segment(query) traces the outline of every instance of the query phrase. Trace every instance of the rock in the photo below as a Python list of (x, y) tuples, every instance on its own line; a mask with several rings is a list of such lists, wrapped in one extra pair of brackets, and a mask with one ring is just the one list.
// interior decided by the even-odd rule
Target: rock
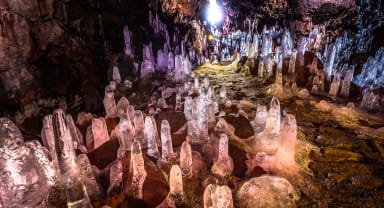
[(307, 89), (303, 89), (299, 91), (296, 96), (302, 99), (309, 99), (310, 97), (309, 91)]
[(324, 147), (324, 153), (325, 160), (332, 162), (354, 161), (355, 162), (360, 161), (364, 158), (363, 157), (361, 154), (349, 151), (326, 147), (325, 149)]
[(359, 187), (366, 189), (375, 189), (381, 187), (383, 183), (382, 180), (374, 176), (370, 175), (356, 175), (358, 176), (353, 176), (351, 179), (352, 184)]

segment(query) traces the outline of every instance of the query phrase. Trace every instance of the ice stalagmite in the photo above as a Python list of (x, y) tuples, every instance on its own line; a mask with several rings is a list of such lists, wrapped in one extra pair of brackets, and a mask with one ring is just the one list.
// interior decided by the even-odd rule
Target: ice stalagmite
[(192, 153), (190, 143), (189, 145), (188, 141), (184, 141), (182, 144), (180, 152), (180, 167), (182, 171), (183, 176), (187, 176), (191, 174), (192, 172)]
[(54, 132), (53, 125), (53, 116), (51, 115), (46, 115), (43, 119), (43, 126), (42, 131), (41, 133), (44, 146), (47, 148), (50, 153), (50, 157), (51, 155), (53, 165), (55, 168), (58, 167), (58, 161), (57, 154), (54, 152), (56, 151), (55, 142)]
[(133, 125), (132, 124), (130, 117), (126, 114), (124, 114), (120, 119), (120, 121), (117, 127), (117, 132), (116, 132), (118, 136), (120, 146), (119, 148), (119, 152), (118, 156), (122, 158), (123, 157), (125, 156), (126, 151), (130, 150), (132, 142), (133, 138), (134, 140), (135, 133), (135, 129)]
[(261, 57), (259, 60), (258, 69), (258, 76), (259, 78), (263, 78), (264, 72), (264, 61)]
[(116, 112), (116, 105), (114, 95), (114, 93), (110, 86), (107, 86), (105, 89), (105, 94), (103, 102), (106, 113), (106, 117), (114, 117)]
[(147, 146), (147, 142), (144, 137), (144, 117), (142, 111), (138, 110), (136, 110), (134, 114), (133, 122), (135, 127), (135, 139), (140, 142), (140, 143), (142, 147), (146, 147)]
[(331, 51), (329, 55), (328, 53), (327, 62), (325, 64), (325, 70), (326, 78), (327, 80), (331, 80), (331, 78), (333, 71), (335, 60), (335, 58), (337, 50), (336, 45), (333, 45)]
[(265, 127), (266, 120), (267, 118), (267, 107), (264, 105), (262, 105), (258, 104), (256, 113), (254, 121), (255, 125), (254, 128), (255, 134), (256, 136), (264, 131)]
[(68, 127), (70, 131), (70, 133), (74, 141), (74, 145), (75, 149), (81, 149), (82, 151), (86, 151), (86, 148), (82, 145), (84, 145), (83, 137), (80, 131), (75, 125), (75, 124), (71, 115), (66, 115), (66, 120)]
[(280, 105), (279, 100), (275, 97), (273, 97), (270, 104), (270, 108), (267, 115), (265, 129), (256, 139), (257, 148), (256, 152), (264, 152), (269, 155), (274, 155), (278, 149), (281, 140), (280, 115)]
[(122, 186), (122, 176), (123, 172), (122, 169), (122, 165), (121, 160), (116, 160), (116, 162), (111, 166), (110, 171), (110, 184), (107, 191), (107, 195), (110, 197), (119, 193), (120, 193)]
[(112, 80), (117, 84), (119, 84), (121, 81), (121, 77), (119, 69), (117, 66), (114, 66), (112, 72)]
[(176, 96), (175, 111), (181, 111), (182, 109), (182, 101), (181, 94), (182, 93), (178, 92), (177, 91)]
[(231, 189), (227, 186), (221, 186), (214, 184), (209, 184), (205, 189), (203, 197), (204, 201), (204, 208), (233, 208), (233, 202)]
[(124, 49), (125, 55), (129, 57), (133, 55), (132, 52), (131, 40), (132, 36), (132, 31), (131, 33), (127, 25), (126, 26), (125, 24), (123, 33), (124, 35), (124, 39), (125, 47)]
[[(161, 49), (159, 49), (157, 53), (157, 59), (156, 57), (157, 63), (157, 71), (164, 72), (168, 67), (168, 63), (166, 62), (169, 62), (165, 59), (163, 50)], [(168, 58), (168, 54), (167, 57), (165, 58)]]
[(94, 149), (96, 149), (106, 142), (110, 140), (106, 123), (104, 118), (93, 118), (92, 121), (92, 130), (94, 141)]
[(55, 151), (51, 154), (56, 154), (58, 168), (61, 178), (63, 184), (66, 192), (67, 198), (67, 206), (70, 208), (74, 208), (91, 207), (88, 196), (83, 183), (80, 170), (76, 162), (76, 157), (75, 152), (73, 146), (73, 140), (67, 127), (65, 120), (65, 116), (62, 110), (59, 109), (54, 112), (52, 121), (53, 125), (55, 144)]
[(226, 134), (221, 134), (220, 138), (218, 156), (211, 169), (212, 173), (221, 177), (224, 177), (229, 175), (232, 174), (234, 167), (233, 161), (231, 157), (229, 156), (228, 151), (228, 138)]
[(158, 144), (157, 143), (158, 134), (155, 121), (153, 117), (152, 116), (148, 116), (145, 118), (144, 129), (144, 137), (147, 142), (147, 148), (148, 146), (147, 153), (148, 155), (154, 157), (158, 158), (159, 156)]
[(289, 31), (290, 30), (285, 30), (285, 31), (282, 38), (282, 54), (283, 58), (289, 58), (291, 56), (292, 50), (292, 40), (291, 35)]
[(92, 167), (87, 155), (85, 154), (80, 154), (77, 159), (77, 163), (80, 169), (82, 178), (87, 191), (89, 197), (91, 201), (99, 201), (103, 198), (103, 194), (98, 184), (94, 175)]
[(329, 93), (329, 97), (330, 95), (334, 100), (338, 94), (340, 87), (340, 80), (341, 82), (340, 73), (338, 72), (336, 72), (330, 87)]
[(208, 88), (210, 85), (210, 81), (207, 75), (205, 75), (203, 79), (203, 85), (205, 89), (209, 89)]
[(129, 105), (130, 105), (128, 99), (125, 97), (121, 97), (117, 104), (116, 112), (116, 116), (120, 118), (121, 117), (125, 114), (127, 114)]
[(342, 82), (342, 88), (341, 86), (340, 96), (344, 98), (349, 98), (349, 93), (351, 82), (353, 78), (354, 69), (353, 67), (349, 69), (348, 69), (344, 78)]
[(176, 55), (175, 58), (174, 75), (174, 80), (177, 81), (181, 81), (184, 75), (183, 72), (183, 59), (181, 55)]
[(144, 160), (141, 149), (141, 146), (139, 141), (134, 140), (132, 144), (131, 151), (130, 174), (132, 178), (131, 184), (130, 184), (133, 190), (134, 196), (134, 197), (138, 199), (142, 199), (143, 197), (143, 185), (147, 175), (147, 173), (145, 169)]
[(170, 126), (167, 120), (163, 120), (161, 123), (161, 134), (162, 152), (162, 156), (161, 156), (163, 161), (167, 161), (174, 156), (173, 148), (172, 144), (171, 131)]
[(167, 67), (169, 71), (172, 71), (175, 67), (175, 58), (173, 53), (171, 52), (168, 53), (168, 58)]
[(289, 66), (288, 72), (291, 74), (295, 73), (295, 67), (296, 63), (297, 51), (296, 49), (293, 49), (290, 57)]
[(180, 168), (179, 165), (173, 165), (170, 171), (169, 182), (170, 189), (169, 196), (168, 196), (171, 200), (175, 202), (176, 206), (178, 204), (180, 204), (184, 194), (183, 187), (182, 173)]
[(13, 122), (6, 118), (0, 118), (0, 170), (1, 174), (0, 181), (0, 207), (47, 207), (44, 202), (49, 192), (51, 186), (55, 184), (57, 179), (56, 172), (51, 163), (44, 147), (36, 140), (24, 143), (24, 138), (19, 130)]

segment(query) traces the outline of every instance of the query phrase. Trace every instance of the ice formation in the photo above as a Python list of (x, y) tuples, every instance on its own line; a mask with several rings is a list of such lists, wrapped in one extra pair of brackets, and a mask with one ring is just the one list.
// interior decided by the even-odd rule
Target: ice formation
[(167, 161), (172, 158), (174, 157), (173, 147), (172, 144), (171, 131), (170, 126), (167, 120), (163, 120), (161, 123), (161, 139), (162, 149), (162, 153), (161, 157), (163, 161)]
[(71, 136), (65, 120), (65, 115), (62, 110), (58, 109), (53, 113), (52, 119), (48, 119), (49, 123), (45, 124), (49, 126), (43, 127), (48, 131), (53, 131), (53, 133), (45, 134), (50, 136), (46, 139), (51, 141), (47, 143), (54, 146), (49, 148), (51, 151), (51, 155), (55, 155), (53, 158), (58, 160), (53, 163), (55, 164), (59, 174), (61, 182), (64, 186), (66, 192), (67, 200), (67, 207), (91, 207), (87, 192), (82, 178), (78, 176), (82, 174), (76, 162), (77, 159), (73, 145), (73, 140)]
[(103, 199), (104, 195), (102, 191), (97, 182), (93, 172), (92, 166), (86, 154), (79, 154), (77, 158), (77, 163), (80, 169), (81, 175), (84, 182), (85, 188), (86, 186), (87, 193), (91, 201), (99, 201)]
[(230, 188), (229, 187), (224, 185), (222, 186), (217, 185), (213, 184), (209, 184), (205, 189), (203, 196), (204, 202), (204, 208), (233, 208), (232, 192)]
[(123, 114), (123, 115), (120, 119), (120, 121), (117, 127), (115, 128), (117, 129), (116, 133), (117, 133), (120, 146), (119, 149), (119, 154), (118, 154), (121, 158), (125, 156), (126, 151), (130, 150), (132, 142), (134, 138), (135, 134), (135, 130), (134, 125), (133, 127), (130, 117), (129, 118), (128, 114)]
[(131, 40), (132, 38), (132, 32), (130, 31), (128, 26), (126, 25), (125, 24), (123, 33), (124, 35), (124, 42), (125, 46), (124, 51), (126, 56), (130, 57), (133, 56)]
[(105, 119), (101, 117), (102, 118), (93, 118), (92, 121), (92, 133), (94, 140), (94, 149), (96, 149), (106, 142), (110, 140), (106, 123)]
[(256, 145), (256, 151), (261, 152), (265, 152), (266, 154), (273, 155), (275, 154), (280, 144), (281, 137), (280, 120), (280, 105), (279, 100), (275, 97), (273, 97), (270, 104), (270, 109), (268, 110), (267, 117), (265, 123), (265, 128), (263, 132), (259, 134), (255, 141)]
[(25, 207), (44, 206), (45, 199), (49, 192), (51, 187), (56, 184), (56, 172), (46, 153), (46, 149), (37, 141), (28, 142), (24, 143), (24, 138), (16, 125), (6, 118), (0, 118), (0, 169), (1, 173), (0, 194), (0, 207)]
[(144, 128), (144, 140), (147, 141), (147, 154), (150, 156), (158, 158), (159, 156), (158, 143), (157, 145), (158, 135), (155, 119), (151, 116), (147, 116), (145, 119)]
[(345, 98), (349, 98), (349, 94), (351, 82), (353, 78), (354, 69), (353, 67), (349, 69), (348, 69), (344, 78), (342, 81), (342, 84), (340, 92), (340, 96)]
[(135, 139), (140, 142), (140, 143), (142, 147), (146, 147), (148, 141), (145, 140), (144, 133), (144, 117), (142, 111), (138, 110), (137, 109), (134, 113), (133, 123), (135, 128)]
[(132, 144), (131, 151), (130, 171), (130, 175), (132, 178), (131, 184), (127, 184), (127, 188), (131, 186), (133, 188), (134, 196), (135, 198), (142, 199), (143, 197), (143, 185), (147, 175), (147, 173), (145, 169), (144, 160), (141, 149), (141, 146), (139, 141), (134, 140)]
[(125, 97), (121, 97), (117, 104), (116, 111), (116, 116), (120, 118), (125, 114), (129, 113), (128, 112), (128, 109), (130, 105), (128, 99)]
[(211, 169), (212, 173), (221, 177), (224, 177), (231, 174), (233, 172), (234, 166), (232, 158), (229, 156), (228, 151), (228, 138), (226, 134), (221, 134), (220, 139), (219, 145), (218, 156), (213, 165)]
[(110, 86), (107, 86), (105, 89), (105, 96), (103, 102), (106, 113), (106, 117), (114, 117), (116, 112), (116, 104), (115, 100), (114, 93)]
[(363, 88), (373, 90), (384, 86), (384, 47), (381, 47), (376, 53), (374, 57), (369, 57), (365, 64), (364, 64), (360, 74), (359, 74), (354, 78), (353, 82), (357, 85)]
[(170, 171), (169, 182), (169, 186), (170, 190), (169, 192), (169, 196), (176, 201), (176, 203), (181, 199), (184, 194), (183, 186), (182, 173), (182, 172), (179, 166), (177, 165), (173, 165)]
[(180, 167), (182, 171), (183, 176), (186, 176), (191, 174), (192, 172), (192, 152), (190, 144), (189, 145), (188, 141), (184, 141), (181, 146), (180, 153)]

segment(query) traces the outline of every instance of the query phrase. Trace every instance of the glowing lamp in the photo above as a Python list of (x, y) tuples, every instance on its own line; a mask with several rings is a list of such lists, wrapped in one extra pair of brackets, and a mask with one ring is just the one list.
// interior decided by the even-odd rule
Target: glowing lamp
[(223, 18), (222, 8), (217, 4), (216, 0), (209, 0), (209, 3), (207, 11), (207, 18), (208, 22), (212, 25), (215, 25), (220, 22)]

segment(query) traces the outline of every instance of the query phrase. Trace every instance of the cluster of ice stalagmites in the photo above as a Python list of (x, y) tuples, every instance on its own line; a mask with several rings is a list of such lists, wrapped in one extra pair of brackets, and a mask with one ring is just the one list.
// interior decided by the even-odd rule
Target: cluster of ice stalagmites
[(47, 195), (49, 194), (50, 190), (57, 182), (56, 172), (51, 161), (47, 158), (49, 158), (47, 150), (37, 141), (25, 142), (21, 133), (13, 122), (6, 118), (0, 118), (0, 170), (1, 174), (0, 191), (0, 207), (24, 207), (45, 206)]

